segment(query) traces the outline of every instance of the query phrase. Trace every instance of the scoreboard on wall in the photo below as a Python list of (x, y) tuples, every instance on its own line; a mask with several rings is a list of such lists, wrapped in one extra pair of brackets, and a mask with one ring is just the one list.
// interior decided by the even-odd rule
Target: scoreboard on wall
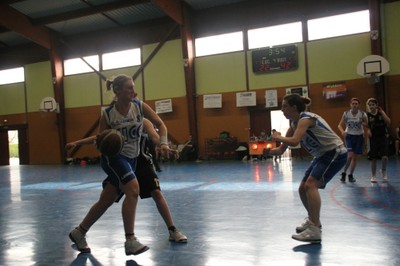
[(276, 47), (270, 48), (266, 48), (252, 51), (253, 73), (267, 73), (283, 71), (287, 71), (294, 70), (298, 68), (298, 53), (296, 45), (289, 45), (287, 46)]

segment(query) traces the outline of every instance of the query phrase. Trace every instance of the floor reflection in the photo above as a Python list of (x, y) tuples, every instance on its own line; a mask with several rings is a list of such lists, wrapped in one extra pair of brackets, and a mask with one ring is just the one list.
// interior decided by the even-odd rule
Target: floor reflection
[(362, 158), (358, 162), (356, 184), (342, 183), (335, 177), (325, 190), (321, 190), (322, 208), (323, 239), (321, 245), (309, 245), (290, 239), (297, 225), (301, 223), (306, 214), (298, 195), (298, 186), (309, 163), (307, 159), (292, 159), (285, 158), (280, 161), (268, 160), (254, 162), (232, 161), (204, 161), (200, 163), (164, 163), (159, 175), (161, 188), (170, 208), (175, 223), (188, 237), (188, 243), (184, 245), (172, 243), (168, 240), (168, 231), (152, 199), (139, 200), (134, 232), (141, 242), (149, 246), (150, 250), (137, 256), (126, 256), (124, 252), (124, 234), (121, 216), (121, 204), (112, 205), (104, 215), (90, 230), (87, 239), (93, 254), (81, 254), (72, 249), (68, 234), (79, 222), (99, 196), (104, 175), (99, 165), (82, 167), (73, 165), (31, 166), (0, 166), (0, 265), (52, 265), (161, 266), (177, 265), (202, 266), (238, 265), (242, 266), (287, 265), (293, 266), (350, 265), (354, 266), (375, 265), (400, 265), (400, 221), (398, 217), (400, 206), (400, 181), (398, 177), (400, 163), (388, 162), (389, 183), (370, 184), (370, 162)]

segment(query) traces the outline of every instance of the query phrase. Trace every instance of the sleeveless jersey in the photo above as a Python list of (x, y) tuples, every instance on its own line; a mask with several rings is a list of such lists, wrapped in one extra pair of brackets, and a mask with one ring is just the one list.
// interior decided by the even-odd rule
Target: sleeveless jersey
[(121, 115), (117, 110), (113, 104), (102, 111), (102, 114), (105, 118), (109, 127), (117, 130), (124, 136), (125, 142), (121, 154), (129, 158), (135, 158), (139, 155), (140, 149), (140, 138), (142, 134), (143, 126), (143, 121), (142, 102), (138, 100), (133, 100), (131, 104), (130, 108), (126, 116)]
[(149, 146), (148, 142), (150, 141), (147, 133), (143, 132), (141, 137), (140, 140), (140, 155), (144, 156), (147, 160), (151, 160), (152, 158), (152, 156), (149, 150)]
[[(312, 156), (316, 157), (320, 157), (325, 153), (334, 149), (343, 144), (343, 142), (339, 136), (335, 133), (324, 119), (315, 113), (307, 112), (300, 113), (300, 117), (299, 121), (303, 119), (316, 119), (316, 124), (308, 128), (303, 136), (301, 140), (301, 144)], [(291, 128), (295, 131), (297, 124), (291, 121)]]
[(349, 109), (348, 111), (344, 112), (344, 120), (346, 124), (346, 133), (350, 135), (362, 135), (364, 132), (362, 124), (363, 120), (363, 119), (367, 119), (365, 112), (358, 110), (357, 114), (353, 115)]
[(387, 131), (386, 123), (385, 122), (382, 115), (379, 113), (378, 113), (374, 115), (371, 113), (367, 113), (368, 120), (368, 124), (372, 134), (372, 137), (386, 137)]

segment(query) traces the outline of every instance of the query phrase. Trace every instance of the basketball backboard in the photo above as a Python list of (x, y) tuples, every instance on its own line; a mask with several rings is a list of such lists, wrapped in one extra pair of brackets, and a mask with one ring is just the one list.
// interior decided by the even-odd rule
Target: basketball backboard
[(372, 76), (380, 76), (388, 72), (390, 69), (389, 63), (384, 57), (376, 55), (369, 55), (360, 60), (360, 61), (357, 66), (357, 74), (364, 77), (368, 78)]
[(57, 110), (57, 104), (54, 98), (50, 97), (46, 97), (42, 99), (40, 106), (40, 111), (47, 112), (52, 112)]

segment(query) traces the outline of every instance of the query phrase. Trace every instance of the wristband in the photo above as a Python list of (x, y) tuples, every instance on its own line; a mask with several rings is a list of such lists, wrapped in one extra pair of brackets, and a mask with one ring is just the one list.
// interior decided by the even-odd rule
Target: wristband
[(160, 136), (160, 146), (163, 145), (167, 145), (168, 147), (168, 141), (167, 136)]

